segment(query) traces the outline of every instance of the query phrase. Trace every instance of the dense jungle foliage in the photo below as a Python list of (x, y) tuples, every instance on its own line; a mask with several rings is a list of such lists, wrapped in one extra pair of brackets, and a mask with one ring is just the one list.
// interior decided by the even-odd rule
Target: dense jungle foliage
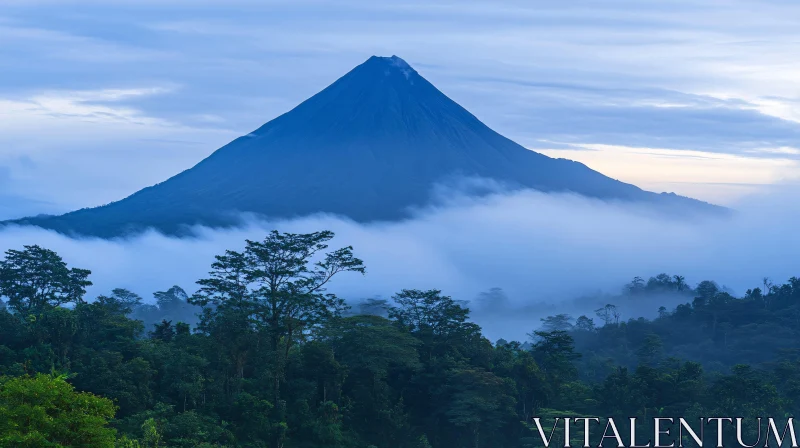
[(118, 289), (90, 300), (85, 297), (90, 271), (69, 267), (56, 253), (36, 245), (7, 251), (0, 265), (0, 424), (0, 447), (81, 447), (458, 448), (509, 448), (543, 446), (530, 418), (564, 416), (632, 417), (791, 416), (800, 408), (800, 333), (800, 280), (793, 278), (784, 284), (765, 283), (737, 298), (707, 280), (691, 288), (680, 276), (659, 275), (646, 281), (637, 277), (625, 289), (624, 295), (677, 294), (687, 299), (674, 309), (660, 308), (658, 318), (621, 320), (613, 303), (599, 309), (591, 316), (556, 315), (531, 324), (530, 341), (489, 341), (470, 319), (468, 306), (436, 290), (401, 290), (389, 301), (371, 300), (349, 309), (343, 300), (325, 289), (339, 275), (365, 274), (365, 266), (350, 247), (328, 249), (333, 233), (292, 234), (273, 232), (261, 241), (247, 241), (244, 251), (227, 251), (215, 259), (207, 277), (198, 281), (199, 290), (190, 297), (179, 287), (155, 294), (155, 305), (147, 305), (134, 292)]

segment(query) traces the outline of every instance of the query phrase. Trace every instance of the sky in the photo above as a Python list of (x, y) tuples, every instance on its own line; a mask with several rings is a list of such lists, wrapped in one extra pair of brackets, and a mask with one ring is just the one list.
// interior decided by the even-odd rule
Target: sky
[(494, 129), (529, 148), (551, 156), (575, 159), (612, 177), (656, 191), (671, 191), (730, 206), (776, 185), (792, 185), (800, 180), (800, 26), (800, 3), (792, 0), (741, 1), (685, 0), (650, 2), (623, 0), (554, 2), (532, 1), (343, 1), (145, 0), (92, 1), (0, 0), (0, 218), (67, 211), (114, 201), (187, 169), (233, 138), (244, 135), (311, 96), (372, 55), (399, 55), (441, 90)]

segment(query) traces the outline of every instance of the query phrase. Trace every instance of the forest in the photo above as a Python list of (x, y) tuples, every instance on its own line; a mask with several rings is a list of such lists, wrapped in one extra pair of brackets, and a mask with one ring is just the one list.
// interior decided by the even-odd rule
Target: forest
[[(738, 297), (709, 280), (690, 286), (681, 275), (658, 274), (646, 280), (636, 276), (618, 295), (628, 300), (657, 296), (681, 297), (681, 304), (671, 309), (662, 306), (654, 319), (623, 319), (613, 302), (588, 315), (557, 314), (531, 323), (528, 341), (489, 341), (471, 319), (468, 303), (438, 290), (403, 289), (389, 299), (349, 303), (326, 290), (341, 275), (363, 275), (367, 268), (351, 247), (330, 248), (334, 235), (327, 231), (304, 234), (272, 232), (260, 241), (247, 240), (242, 251), (229, 250), (210, 261), (208, 276), (197, 281), (197, 292), (190, 295), (178, 286), (153, 294), (153, 304), (125, 288), (88, 298), (91, 271), (69, 266), (57, 253), (34, 244), (6, 251), (0, 266), (0, 447), (72, 447), (421, 448), (516, 448), (544, 446), (531, 420), (570, 416), (646, 420), (655, 415), (690, 419), (704, 416), (793, 417), (800, 406), (800, 278), (776, 284), (767, 279)], [(757, 440), (756, 424), (745, 428), (745, 440)], [(574, 432), (575, 446), (583, 445), (580, 431)]]

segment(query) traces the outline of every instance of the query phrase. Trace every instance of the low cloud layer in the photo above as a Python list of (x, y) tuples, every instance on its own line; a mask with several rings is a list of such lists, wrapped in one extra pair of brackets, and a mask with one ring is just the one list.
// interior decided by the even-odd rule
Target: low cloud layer
[[(710, 219), (689, 222), (670, 219), (629, 205), (611, 204), (569, 195), (547, 195), (533, 191), (494, 195), (480, 199), (452, 198), (445, 204), (418, 212), (417, 218), (397, 223), (359, 224), (333, 216), (316, 216), (297, 220), (269, 222), (251, 221), (247, 228), (232, 230), (199, 229), (197, 239), (174, 239), (153, 232), (125, 240), (72, 239), (44, 230), (32, 228), (7, 228), (0, 233), (0, 249), (19, 248), (24, 244), (37, 244), (58, 251), (70, 265), (91, 269), (93, 283), (90, 298), (116, 287), (129, 288), (146, 298), (177, 283), (191, 293), (197, 279), (204, 277), (215, 255), (227, 249), (242, 250), (245, 238), (260, 239), (270, 230), (308, 232), (327, 229), (337, 233), (331, 247), (351, 245), (368, 268), (366, 276), (345, 274), (336, 280), (331, 290), (354, 302), (378, 296), (387, 298), (402, 288), (436, 288), (460, 300), (472, 300), (492, 288), (501, 288), (507, 297), (509, 309), (540, 307), (543, 315), (571, 311), (576, 315), (592, 310), (569, 310), (576, 298), (599, 292), (615, 293), (635, 275), (646, 277), (663, 272), (684, 275), (691, 285), (710, 278), (740, 294), (747, 288), (759, 286), (765, 275), (779, 283), (800, 272), (800, 236), (792, 229), (800, 215), (800, 209), (787, 189), (741, 204), (734, 218)], [(538, 318), (518, 318), (512, 323), (483, 319), (476, 302), (476, 320), (487, 327), (491, 337), (521, 337), (538, 324)], [(654, 303), (653, 310), (637, 310), (630, 313), (653, 314), (658, 307)]]

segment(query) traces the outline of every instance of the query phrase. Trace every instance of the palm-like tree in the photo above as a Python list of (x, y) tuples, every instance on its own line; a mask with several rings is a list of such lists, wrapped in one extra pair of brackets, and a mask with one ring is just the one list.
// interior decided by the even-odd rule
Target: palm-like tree
[(683, 276), (678, 275), (674, 275), (673, 278), (677, 291), (683, 291), (688, 288), (686, 287), (688, 286), (685, 281), (685, 277)]

